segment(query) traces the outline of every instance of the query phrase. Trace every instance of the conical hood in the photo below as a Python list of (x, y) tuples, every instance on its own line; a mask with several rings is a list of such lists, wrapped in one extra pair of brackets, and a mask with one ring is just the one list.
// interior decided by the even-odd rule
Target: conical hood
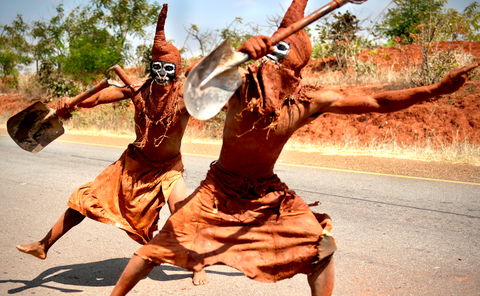
[(180, 69), (181, 65), (181, 58), (179, 50), (173, 45), (166, 41), (164, 29), (166, 19), (168, 10), (168, 4), (163, 4), (162, 10), (161, 10), (158, 18), (155, 36), (152, 51), (152, 61), (163, 61), (170, 62), (176, 64), (177, 72), (178, 73)]
[[(283, 40), (290, 44), (290, 51), (287, 57), (280, 62), (298, 73), (308, 62), (312, 53), (312, 47), (310, 39), (306, 32), (302, 29)], [(285, 28), (304, 17), (304, 13), (308, 0), (293, 0), (284, 17), (280, 25), (279, 29)]]

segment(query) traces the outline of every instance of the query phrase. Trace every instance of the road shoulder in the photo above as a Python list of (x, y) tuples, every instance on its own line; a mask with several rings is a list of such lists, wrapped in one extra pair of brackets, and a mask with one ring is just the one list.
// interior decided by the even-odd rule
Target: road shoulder
[[(411, 160), (407, 159), (378, 157), (359, 155), (361, 156), (337, 155), (327, 155), (317, 152), (304, 152), (289, 150), (283, 150), (278, 163), (292, 165), (308, 166), (342, 170), (396, 175), (412, 177), (438, 179), (463, 182), (478, 183), (480, 186), (480, 166), (444, 162)], [(58, 141), (81, 143), (85, 144), (107, 146), (122, 148), (127, 146), (134, 139), (130, 137), (96, 136), (73, 134), (66, 133), (59, 138)], [(192, 155), (208, 157), (215, 159), (217, 158), (220, 150), (220, 142), (209, 142), (186, 139), (182, 144), (182, 153), (186, 155)], [(5, 128), (0, 128), (0, 136), (8, 136), (7, 132)]]

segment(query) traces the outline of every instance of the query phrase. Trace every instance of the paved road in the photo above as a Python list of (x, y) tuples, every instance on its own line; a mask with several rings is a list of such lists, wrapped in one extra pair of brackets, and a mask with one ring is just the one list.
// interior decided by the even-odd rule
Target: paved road
[[(330, 171), (289, 166), (279, 166), (276, 171), (281, 178), (309, 202), (322, 201), (315, 210), (331, 213), (335, 223), (334, 233), (339, 247), (336, 257), (337, 283), (334, 295), (480, 295), (480, 186)], [(0, 244), (0, 295), (60, 295), (66, 293), (82, 295), (108, 295), (117, 279), (137, 245), (120, 230), (87, 219), (71, 231), (51, 249), (47, 260), (43, 261), (16, 251), (14, 245), (39, 239), (64, 210), (67, 197), (77, 186), (95, 177), (101, 170), (120, 156), (122, 149), (66, 143), (57, 140), (37, 155), (20, 150), (8, 137), (0, 136), (0, 222), (2, 226)], [(210, 282), (202, 287), (193, 287), (190, 282), (190, 272), (168, 265), (156, 269), (133, 290), (131, 295), (187, 295), (204, 296), (309, 295), (305, 276), (301, 275), (273, 284), (258, 283), (243, 276), (237, 271), (223, 266), (208, 267), (207, 271)], [(204, 176), (212, 158), (185, 156), (186, 179), (191, 191)], [(162, 213), (162, 224), (169, 212), (166, 208)]]

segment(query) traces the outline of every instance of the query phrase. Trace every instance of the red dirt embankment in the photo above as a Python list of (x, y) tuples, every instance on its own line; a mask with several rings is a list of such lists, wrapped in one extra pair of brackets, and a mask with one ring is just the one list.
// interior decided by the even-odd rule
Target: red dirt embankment
[[(471, 80), (460, 90), (450, 95), (446, 95), (431, 101), (413, 106), (405, 110), (387, 114), (372, 113), (361, 115), (345, 115), (325, 114), (298, 131), (294, 136), (302, 142), (341, 144), (348, 142), (359, 144), (384, 144), (395, 143), (400, 146), (425, 145), (439, 146), (462, 142), (480, 145), (480, 80)], [(468, 165), (420, 162), (416, 161), (388, 159), (384, 158), (374, 159), (370, 157), (326, 156), (313, 153), (302, 154), (294, 151), (285, 151), (280, 161), (286, 162), (370, 171), (415, 176), (440, 178), (465, 181), (480, 182), (480, 167)], [(420, 64), (422, 52), (418, 46), (411, 45), (407, 47), (382, 49), (362, 53), (360, 58), (372, 61), (378, 65), (404, 66), (408, 63)], [(0, 115), (9, 116), (31, 104), (33, 99), (28, 99), (16, 94), (0, 94)], [(456, 42), (454, 43), (440, 43), (437, 48), (443, 49), (460, 48), (480, 59), (480, 42)], [(218, 145), (194, 144), (186, 142), (183, 146), (185, 152), (213, 155), (218, 155)], [(320, 61), (311, 61), (310, 70), (321, 71), (322, 65), (334, 63), (331, 59)], [(64, 135), (63, 138), (72, 136)], [(316, 69), (311, 65), (317, 65)]]
[(347, 115), (325, 114), (297, 132), (297, 137), (304, 138), (309, 138), (318, 143), (324, 143), (339, 144), (349, 142), (360, 144), (370, 144), (395, 143), (401, 146), (415, 145), (420, 146), (428, 144), (435, 147), (461, 142), (466, 142), (480, 146), (480, 81), (470, 81), (460, 90), (453, 94), (444, 96), (436, 100), (412, 106), (407, 109), (388, 114), (371, 113), (360, 115)]
[(474, 42), (458, 41), (456, 42), (442, 42), (432, 43), (423, 47), (423, 48), (416, 44), (413, 44), (396, 47), (391, 47), (364, 51), (359, 55), (359, 59), (365, 62), (371, 62), (380, 67), (388, 67), (400, 71), (406, 68), (420, 65), (422, 61), (423, 50), (428, 50), (430, 54), (436, 51), (454, 51), (456, 50), (465, 52), (475, 57), (480, 60), (480, 42)]
[[(413, 106), (405, 110), (387, 114), (372, 113), (361, 115), (345, 115), (325, 114), (297, 132), (295, 137), (310, 143), (320, 143), (339, 144), (349, 142), (362, 145), (371, 144), (395, 143), (400, 146), (416, 145), (420, 146), (428, 144), (437, 147), (454, 143), (465, 142), (480, 146), (480, 80), (471, 80), (460, 90), (450, 95), (446, 95), (428, 102)], [(360, 56), (361, 59), (370, 61), (380, 66), (385, 65), (398, 67), (421, 63), (422, 57), (422, 49), (417, 45), (408, 45), (401, 47), (392, 47), (363, 52)], [(16, 94), (0, 94), (0, 114), (12, 114), (28, 106), (35, 99), (28, 99)], [(480, 42), (442, 42), (430, 47), (439, 50), (460, 49), (475, 56), (480, 60)], [(333, 59), (324, 59), (320, 61), (314, 60), (309, 64), (310, 72), (317, 67), (317, 71), (321, 71), (322, 65), (334, 63)], [(367, 88), (358, 87), (350, 91), (368, 91)], [(199, 124), (192, 122), (192, 126)]]
[[(452, 94), (435, 98), (431, 101), (409, 107), (408, 109), (387, 114), (372, 113), (361, 115), (345, 115), (325, 114), (304, 128), (297, 132), (297, 137), (311, 139), (315, 142), (336, 144), (348, 142), (363, 144), (376, 143), (374, 144), (395, 143), (401, 146), (415, 145), (420, 146), (428, 144), (434, 147), (460, 142), (466, 142), (480, 146), (480, 80), (471, 80), (460, 90)], [(422, 58), (422, 49), (417, 45), (409, 45), (398, 48), (394, 47), (365, 51), (358, 57), (362, 60), (369, 61), (380, 67), (396, 68), (400, 70), (413, 65), (420, 65)], [(476, 57), (480, 62), (480, 42), (441, 42), (431, 46), (434, 50), (462, 50)], [(311, 71), (316, 69), (321, 70), (325, 65), (335, 63), (330, 58), (311, 61)], [(369, 89), (363, 87), (364, 92)]]

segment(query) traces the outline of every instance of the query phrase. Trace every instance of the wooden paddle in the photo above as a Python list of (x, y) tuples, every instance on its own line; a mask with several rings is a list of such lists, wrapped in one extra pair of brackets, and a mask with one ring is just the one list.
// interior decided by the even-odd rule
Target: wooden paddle
[[(40, 102), (36, 102), (8, 119), (7, 124), (7, 130), (10, 136), (18, 146), (27, 151), (32, 152), (39, 152), (46, 146), (64, 133), (62, 119), (56, 114), (56, 110), (49, 107), (44, 103)], [(92, 88), (70, 99), (68, 103), (72, 107), (77, 105), (89, 97), (104, 89), (112, 84), (108, 78), (96, 85)], [(131, 85), (130, 79), (119, 65), (115, 65), (109, 69), (114, 71), (125, 84), (127, 86)]]

